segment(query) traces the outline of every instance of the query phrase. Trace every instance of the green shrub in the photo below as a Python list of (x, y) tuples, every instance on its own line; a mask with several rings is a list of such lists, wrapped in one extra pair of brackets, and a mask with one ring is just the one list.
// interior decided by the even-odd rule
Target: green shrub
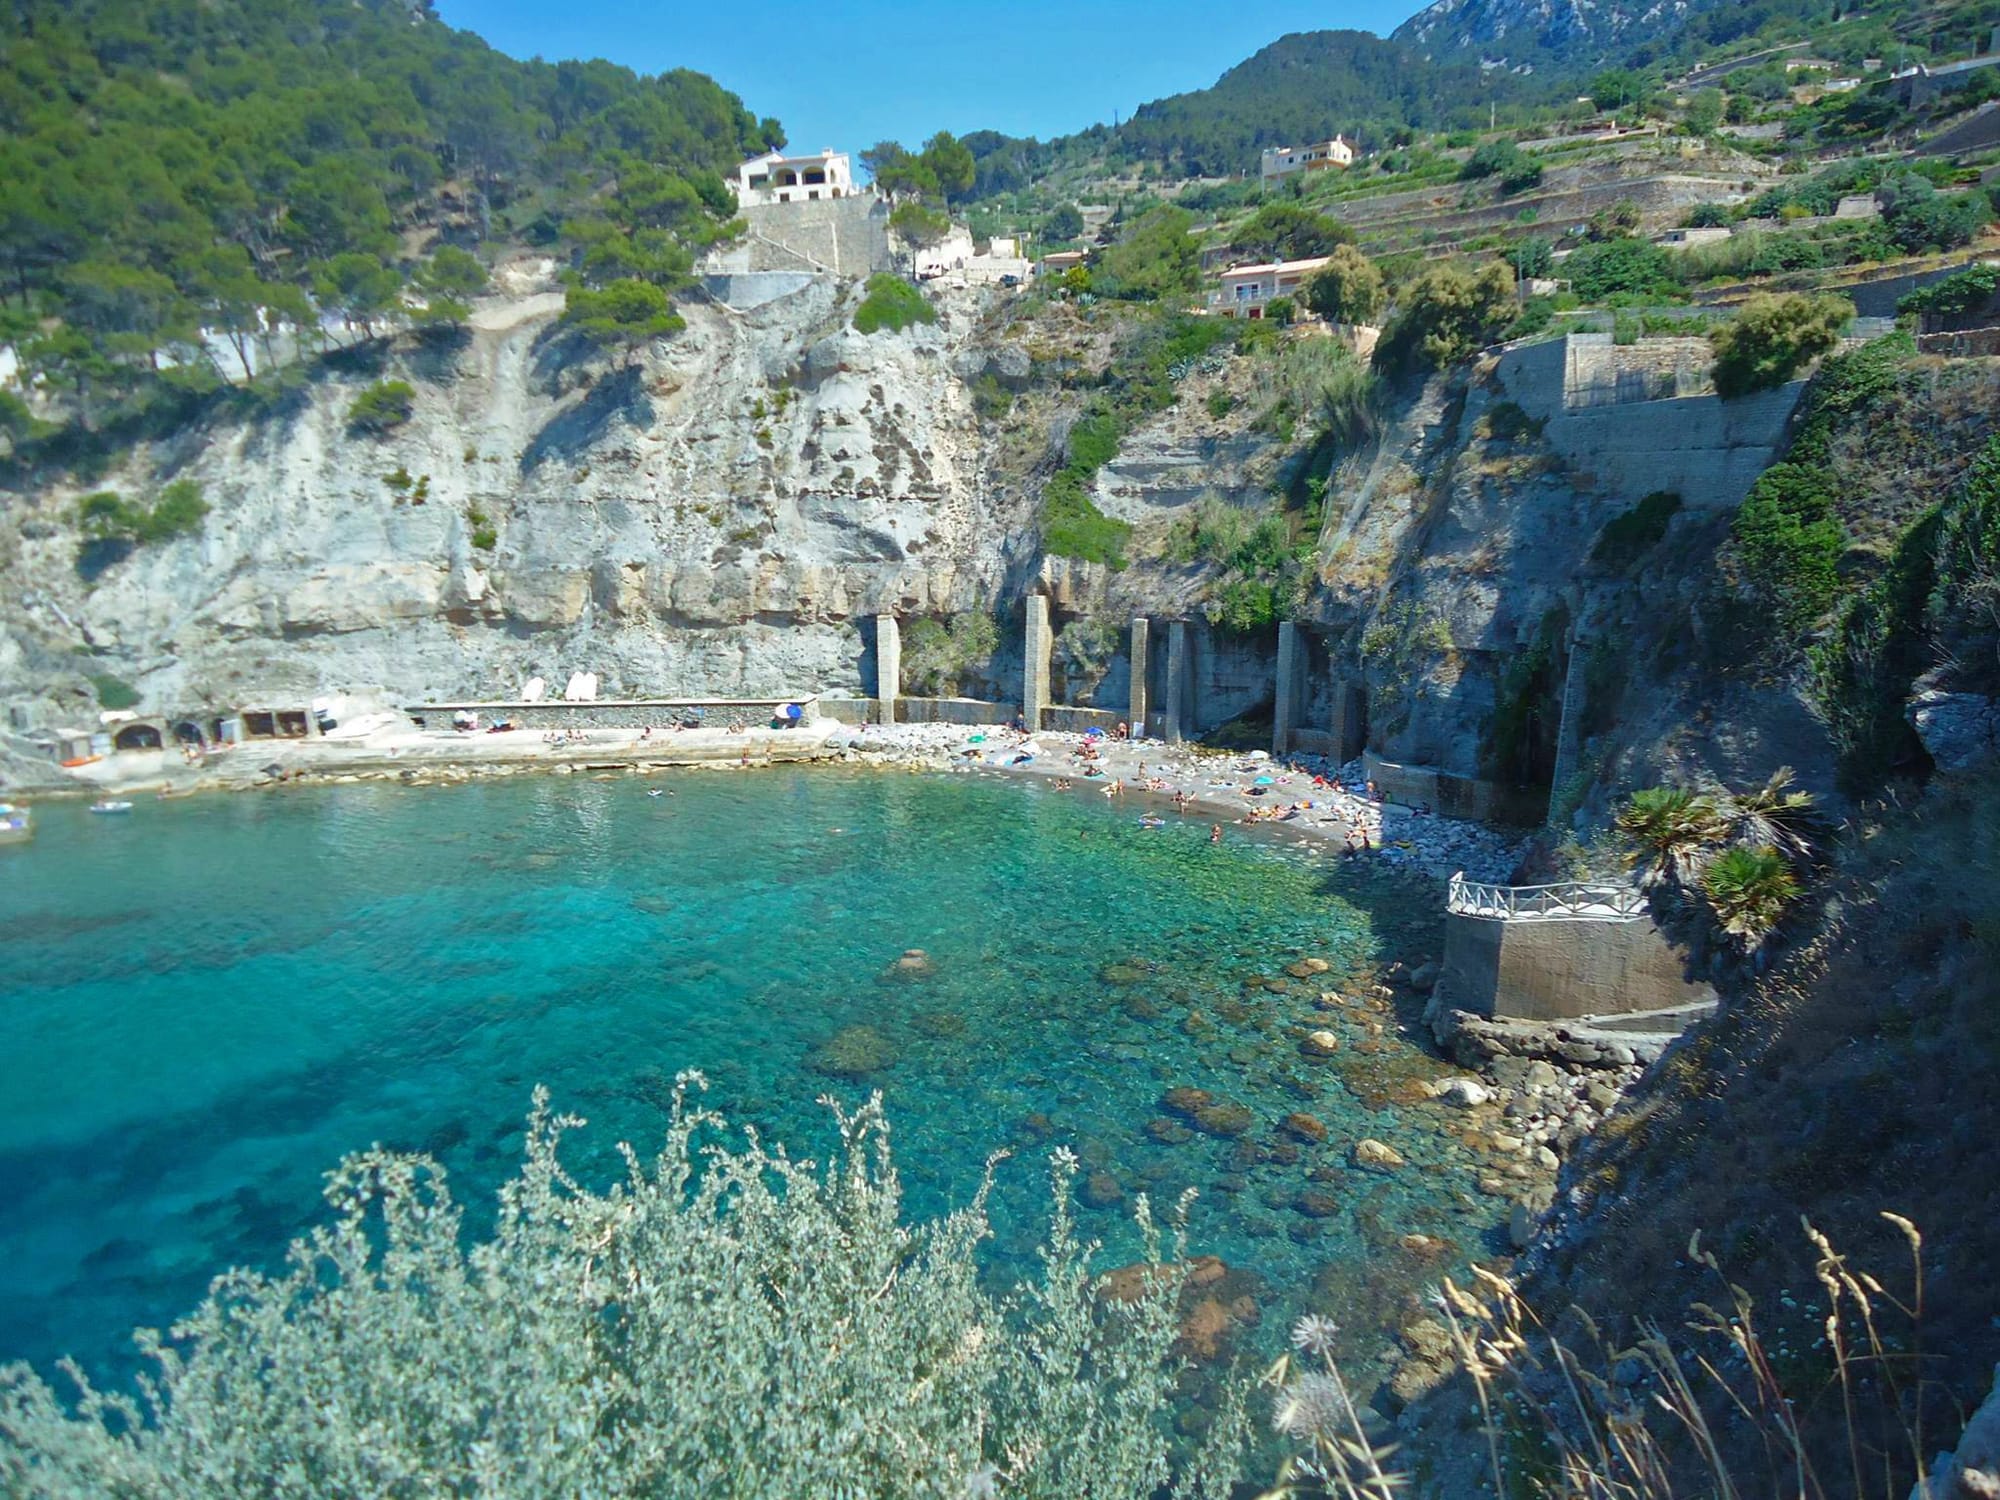
[(1562, 275), (1569, 280), (1576, 295), (1589, 302), (1602, 302), (1615, 297), (1672, 297), (1681, 294), (1671, 253), (1651, 242), (1629, 237), (1615, 237), (1599, 243), (1586, 244), (1573, 252), (1562, 265)]
[(1775, 388), (1788, 382), (1802, 366), (1837, 347), (1841, 331), (1855, 316), (1852, 304), (1838, 297), (1791, 294), (1779, 296), (1756, 296), (1747, 301), (1735, 320), (1711, 331), (1710, 341), (1715, 353), (1714, 377), (1717, 394), (1725, 400)]
[(1898, 314), (1932, 312), (1952, 317), (1959, 317), (1984, 309), (2000, 291), (2000, 265), (1983, 262), (1904, 295), (1897, 303)]
[(1399, 297), (1397, 310), (1385, 329), (1372, 358), (1377, 368), (1391, 373), (1440, 368), (1491, 342), (1516, 314), (1514, 278), (1508, 265), (1494, 260), (1473, 271), (1448, 263), (1431, 266), (1418, 273)]
[(1526, 437), (1539, 436), (1546, 423), (1532, 418), (1515, 402), (1509, 400), (1496, 403), (1485, 415), (1484, 424), (1487, 435), (1494, 440), (1510, 442)]
[(80, 527), (87, 535), (98, 538), (130, 536), (140, 509), (126, 502), (122, 496), (112, 491), (100, 491), (83, 497), (78, 504), (78, 519)]
[(209, 508), (198, 485), (190, 479), (173, 480), (160, 491), (151, 506), (127, 501), (113, 491), (91, 494), (78, 503), (79, 524), (88, 536), (100, 540), (121, 539), (140, 545), (171, 540), (200, 530)]
[(400, 380), (384, 380), (371, 385), (358, 394), (350, 406), (347, 415), (347, 424), (352, 431), (380, 435), (407, 423), (414, 413), (415, 390), (408, 382)]
[(1088, 490), (1088, 480), (1073, 466), (1056, 473), (1043, 489), (1042, 540), (1044, 549), (1048, 554), (1101, 563), (1120, 570), (1126, 565), (1125, 549), (1133, 529), (1128, 523), (1105, 516), (1096, 506)]
[(1205, 403), (1208, 412), (1212, 419), (1220, 420), (1228, 415), (1236, 406), (1236, 399), (1232, 393), (1221, 387), (1210, 390)]
[(1802, 892), (1800, 882), (1786, 859), (1775, 848), (1738, 846), (1725, 850), (1709, 862), (1701, 877), (1701, 889), (1724, 932), (1753, 944), (1760, 941), (1777, 926), (1784, 913)]
[(101, 707), (108, 711), (121, 711), (135, 708), (140, 701), (140, 695), (136, 689), (121, 679), (112, 674), (95, 674), (90, 680)]
[(1685, 882), (1706, 864), (1713, 850), (1727, 838), (1728, 822), (1714, 799), (1679, 787), (1661, 786), (1634, 791), (1614, 818), (1614, 829), (1632, 850), (1635, 861), (1649, 877)]
[(949, 234), (951, 226), (948, 214), (927, 207), (918, 200), (909, 200), (898, 205), (889, 215), (889, 228), (911, 244), (928, 247), (941, 242)]
[(1832, 604), (1838, 587), (1838, 564), (1846, 539), (1834, 512), (1832, 483), (1823, 470), (1785, 462), (1768, 469), (1753, 486), (1732, 523), (1735, 544), (1745, 577), (1770, 623), (1788, 641), (1814, 626)]
[(1217, 593), (1213, 620), (1226, 631), (1244, 634), (1270, 629), (1281, 619), (1280, 596), (1276, 585), (1260, 578), (1237, 578), (1224, 583)]
[(1107, 412), (1098, 412), (1081, 418), (1072, 426), (1067, 443), (1068, 458), (1071, 465), (1094, 472), (1115, 458), (1120, 438), (1118, 418)]
[(1264, 204), (1231, 234), (1231, 247), (1242, 255), (1257, 260), (1288, 260), (1316, 258), (1353, 243), (1354, 233), (1340, 222), (1300, 204), (1280, 201)]
[(1103, 252), (1092, 278), (1093, 287), (1105, 295), (1131, 301), (1153, 301), (1194, 291), (1199, 277), (1199, 245), (1192, 233), (1193, 219), (1186, 211), (1169, 205), (1149, 210), (1129, 223), (1118, 241)]
[(1665, 537), (1674, 516), (1683, 507), (1680, 494), (1657, 490), (1647, 495), (1635, 506), (1614, 518), (1604, 526), (1593, 546), (1590, 560), (1596, 565), (1611, 571), (1624, 571), (1642, 558)]
[(2000, 684), (2000, 537), (2000, 439), (1994, 439), (1975, 460), (1959, 493), (1920, 516), (1898, 541), (1882, 574), (1846, 605), (1834, 630), (1811, 653), (1813, 698), (1839, 754), (1843, 782), (1853, 793), (1867, 793), (1903, 766), (1920, 762), (1923, 754), (1903, 712), (1916, 680), (1944, 661), (1952, 665), (1955, 685), (1992, 693)]
[(1314, 313), (1332, 322), (1352, 324), (1372, 324), (1380, 315), (1385, 298), (1385, 286), (1382, 274), (1373, 261), (1351, 246), (1339, 246), (1331, 253), (1327, 265), (1308, 279), (1303, 289), (1305, 303)]
[(970, 677), (982, 676), (999, 645), (998, 625), (989, 613), (970, 611), (954, 615), (947, 623), (928, 618), (914, 620), (905, 630), (901, 667), (905, 688), (921, 697), (964, 694)]
[[(1167, 1476), (1183, 1243), (1164, 1240), (1140, 1201), (1148, 1265), (1115, 1292), (1105, 1289), (1071, 1217), (1076, 1157), (1058, 1150), (1051, 1171), (1053, 1206), (1038, 1274), (1000, 1299), (981, 1284), (980, 1247), (989, 1237), (990, 1176), (968, 1204), (931, 1221), (906, 1223), (879, 1097), (837, 1120), (841, 1141), (825, 1169), (741, 1135), (688, 1098), (688, 1078), (675, 1089), (662, 1150), (627, 1154), (629, 1169), (608, 1193), (578, 1182), (558, 1159), (563, 1135), (582, 1121), (551, 1115), (538, 1089), (521, 1172), (503, 1190), (493, 1230), (475, 1241), (435, 1161), (377, 1150), (350, 1157), (327, 1180), (335, 1220), (295, 1244), (282, 1275), (230, 1271), (170, 1336), (138, 1335), (158, 1367), (144, 1399), (86, 1388), (73, 1413), (25, 1364), (0, 1370), (0, 1469), (41, 1495), (228, 1496), (273, 1494), (289, 1474), (297, 1494), (924, 1496), (945, 1500), (981, 1495), (1152, 1500)], [(1241, 1392), (1222, 1404), (1207, 1444), (1190, 1465), (1205, 1495), (1228, 1493), (1248, 1427)]]
[(869, 278), (864, 297), (854, 314), (853, 325), (861, 334), (872, 334), (879, 331), (899, 332), (918, 323), (935, 323), (938, 314), (919, 289), (904, 278), (886, 273), (876, 273)]
[(564, 322), (583, 336), (601, 344), (634, 346), (684, 329), (686, 321), (674, 310), (668, 290), (636, 275), (612, 279), (599, 288), (573, 284), (566, 292)]
[(1809, 387), (1788, 456), (1793, 463), (1820, 464), (1825, 463), (1832, 438), (1896, 386), (1908, 361), (1917, 354), (1914, 339), (1906, 332), (1898, 330), (1849, 351), (1829, 356), (1821, 365)]

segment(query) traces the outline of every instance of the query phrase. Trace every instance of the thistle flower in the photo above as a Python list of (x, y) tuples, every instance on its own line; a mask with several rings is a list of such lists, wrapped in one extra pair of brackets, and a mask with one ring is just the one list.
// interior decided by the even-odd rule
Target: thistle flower
[(1351, 1407), (1342, 1381), (1335, 1375), (1309, 1372), (1281, 1389), (1274, 1405), (1273, 1429), (1296, 1438), (1306, 1438), (1318, 1433), (1332, 1433), (1347, 1423)]
[(1331, 1358), (1339, 1331), (1338, 1324), (1330, 1318), (1309, 1314), (1299, 1319), (1294, 1325), (1291, 1336), (1292, 1344), (1302, 1352), (1322, 1358)]

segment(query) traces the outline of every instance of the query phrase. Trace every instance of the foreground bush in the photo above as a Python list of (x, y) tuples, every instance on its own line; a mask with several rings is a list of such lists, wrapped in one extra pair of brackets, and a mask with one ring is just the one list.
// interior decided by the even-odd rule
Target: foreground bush
[[(979, 1287), (975, 1265), (991, 1178), (967, 1206), (931, 1223), (905, 1226), (879, 1098), (838, 1121), (842, 1145), (823, 1173), (748, 1134), (740, 1150), (715, 1139), (720, 1118), (691, 1104), (681, 1081), (662, 1153), (649, 1165), (626, 1147), (627, 1180), (603, 1194), (578, 1184), (557, 1160), (561, 1134), (581, 1121), (552, 1115), (538, 1090), (521, 1174), (503, 1188), (494, 1237), (466, 1248), (459, 1211), (435, 1162), (376, 1150), (349, 1158), (329, 1181), (337, 1222), (293, 1246), (284, 1276), (229, 1272), (169, 1338), (138, 1336), (158, 1370), (137, 1402), (80, 1385), (74, 1415), (23, 1365), (0, 1372), (0, 1493), (48, 1497), (431, 1496), (673, 1496), (1154, 1497), (1169, 1478), (1165, 1423), (1179, 1278), (1164, 1264), (1129, 1303), (1100, 1297), (1069, 1215), (1074, 1159), (1058, 1154), (1044, 1275), (998, 1303)], [(1185, 1469), (1178, 1494), (1220, 1496), (1244, 1426), (1240, 1407), (1217, 1422), (1215, 1443)], [(1142, 1204), (1139, 1218), (1155, 1263), (1160, 1241)]]

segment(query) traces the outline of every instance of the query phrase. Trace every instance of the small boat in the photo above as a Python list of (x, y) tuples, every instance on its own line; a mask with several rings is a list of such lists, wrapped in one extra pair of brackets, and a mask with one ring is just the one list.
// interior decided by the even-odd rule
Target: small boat
[(25, 843), (33, 838), (32, 814), (28, 808), (0, 801), (0, 845)]
[(125, 814), (132, 811), (134, 804), (128, 800), (106, 799), (93, 804), (87, 809), (90, 813), (98, 815), (110, 815)]

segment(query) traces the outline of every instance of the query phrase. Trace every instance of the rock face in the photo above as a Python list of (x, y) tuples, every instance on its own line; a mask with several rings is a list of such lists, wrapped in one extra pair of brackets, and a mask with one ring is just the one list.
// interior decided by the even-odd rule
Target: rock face
[[(686, 331), (621, 365), (576, 344), (556, 326), (559, 295), (485, 304), (458, 343), (409, 341), (310, 384), (301, 397), (260, 420), (180, 433), (92, 484), (143, 495), (171, 477), (195, 479), (212, 507), (200, 535), (140, 549), (87, 584), (75, 569), (74, 493), (0, 497), (0, 522), (24, 587), (0, 603), (0, 639), (91, 644), (153, 704), (194, 706), (379, 684), (402, 702), (477, 694), (511, 699), (532, 674), (562, 683), (574, 669), (598, 672), (602, 695), (763, 693), (858, 687), (865, 653), (856, 620), (887, 608), (922, 614), (989, 604), (1001, 593), (1011, 538), (1030, 530), (1029, 502), (983, 486), (978, 422), (949, 357), (974, 339), (964, 312), (900, 334), (857, 335), (848, 324), (857, 287), (819, 277), (746, 315), (691, 301)], [(348, 432), (345, 413), (359, 391), (376, 378), (406, 378), (417, 391), (413, 419), (380, 439)], [(2, 692), (33, 700), (32, 650), (0, 652)]]
[(1910, 723), (1939, 771), (1960, 773), (1991, 762), (2000, 751), (2000, 703), (1983, 695), (1929, 690), (1913, 698), (1907, 711)]

